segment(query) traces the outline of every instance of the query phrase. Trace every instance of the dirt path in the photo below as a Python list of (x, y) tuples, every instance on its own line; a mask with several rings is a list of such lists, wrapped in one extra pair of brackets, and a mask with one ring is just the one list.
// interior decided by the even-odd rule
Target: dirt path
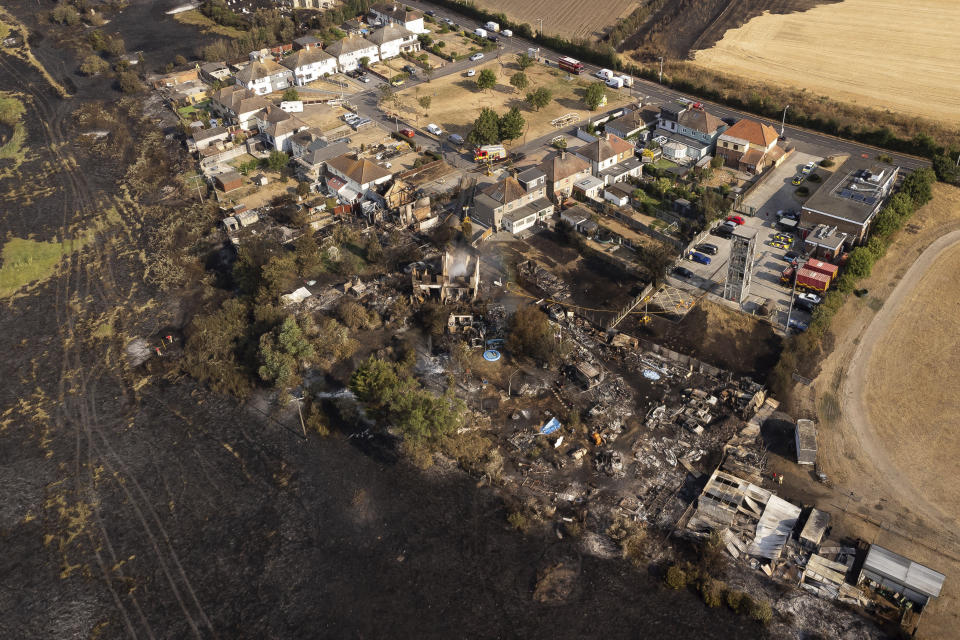
[(851, 429), (848, 435), (853, 437), (859, 445), (865, 458), (871, 462), (876, 471), (878, 479), (882, 479), (888, 494), (898, 502), (909, 505), (925, 517), (949, 529), (955, 529), (958, 522), (957, 514), (945, 512), (943, 506), (930, 498), (929, 487), (917, 487), (901, 471), (885, 447), (876, 427), (869, 418), (869, 412), (865, 403), (865, 391), (871, 356), (878, 342), (886, 336), (900, 311), (900, 306), (920, 282), (929, 269), (945, 251), (960, 242), (960, 230), (945, 235), (928, 247), (906, 272), (861, 337), (847, 368), (847, 375), (840, 389), (841, 404), (846, 421)]

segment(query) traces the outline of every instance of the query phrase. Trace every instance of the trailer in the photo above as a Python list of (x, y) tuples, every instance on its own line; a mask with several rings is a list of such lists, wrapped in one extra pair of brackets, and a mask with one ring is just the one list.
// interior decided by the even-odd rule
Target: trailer
[(810, 258), (804, 266), (804, 268), (821, 273), (828, 276), (831, 282), (835, 278), (838, 272), (839, 268), (835, 265), (811, 258)]
[(505, 30), (502, 30), (501, 34), (506, 37), (511, 37), (514, 35), (513, 34), (512, 30), (507, 29), (503, 29)]
[(474, 34), (482, 38), (486, 38), (488, 36), (488, 32), (484, 29), (482, 28), (478, 28), (474, 30)]
[(500, 27), (498, 23), (490, 21), (484, 25), (487, 30), (493, 32), (500, 32)]
[(797, 288), (822, 293), (828, 289), (830, 284), (830, 277), (825, 274), (802, 267), (797, 272), (796, 284)]

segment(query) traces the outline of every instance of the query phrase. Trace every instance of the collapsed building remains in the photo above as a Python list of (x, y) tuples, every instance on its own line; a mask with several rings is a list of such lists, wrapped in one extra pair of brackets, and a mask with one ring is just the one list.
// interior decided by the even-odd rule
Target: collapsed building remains
[(464, 250), (459, 250), (452, 252), (448, 251), (443, 254), (441, 261), (441, 269), (439, 274), (427, 266), (414, 266), (411, 271), (412, 295), (415, 302), (423, 302), (429, 299), (437, 300), (443, 303), (475, 300), (478, 292), (480, 280), (479, 274), (480, 262), (478, 256)]

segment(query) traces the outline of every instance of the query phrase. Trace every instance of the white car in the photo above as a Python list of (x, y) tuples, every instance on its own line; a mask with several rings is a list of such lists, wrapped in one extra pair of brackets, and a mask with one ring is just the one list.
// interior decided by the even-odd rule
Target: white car
[(439, 137), (443, 133), (442, 129), (435, 124), (431, 123), (426, 126), (427, 131)]
[(468, 77), (472, 77), (475, 76), (476, 72), (475, 69), (470, 69), (466, 72), (466, 76)]
[(484, 58), (484, 54), (479, 52), (474, 54), (468, 59), (471, 61), (478, 61)]
[(810, 293), (801, 293), (796, 296), (797, 300), (801, 300), (810, 305), (816, 305), (820, 304), (822, 300), (818, 295)]

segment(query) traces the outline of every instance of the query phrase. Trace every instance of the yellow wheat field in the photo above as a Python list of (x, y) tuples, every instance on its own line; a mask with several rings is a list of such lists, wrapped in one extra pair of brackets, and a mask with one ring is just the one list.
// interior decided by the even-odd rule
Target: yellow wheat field
[(479, 7), (492, 12), (502, 12), (512, 20), (521, 23), (528, 23), (535, 30), (539, 28), (538, 19), (543, 19), (543, 33), (560, 36), (570, 39), (582, 38), (591, 39), (596, 37), (603, 29), (616, 23), (618, 19), (628, 16), (640, 3), (636, 0), (597, 0), (591, 3), (583, 0), (475, 0), (475, 4)]
[(739, 28), (728, 31), (715, 47), (695, 53), (696, 64), (746, 78), (800, 88), (836, 99), (939, 120), (947, 124), (960, 125), (960, 0), (846, 0), (838, 4), (822, 5), (808, 11), (784, 15), (763, 14)]

